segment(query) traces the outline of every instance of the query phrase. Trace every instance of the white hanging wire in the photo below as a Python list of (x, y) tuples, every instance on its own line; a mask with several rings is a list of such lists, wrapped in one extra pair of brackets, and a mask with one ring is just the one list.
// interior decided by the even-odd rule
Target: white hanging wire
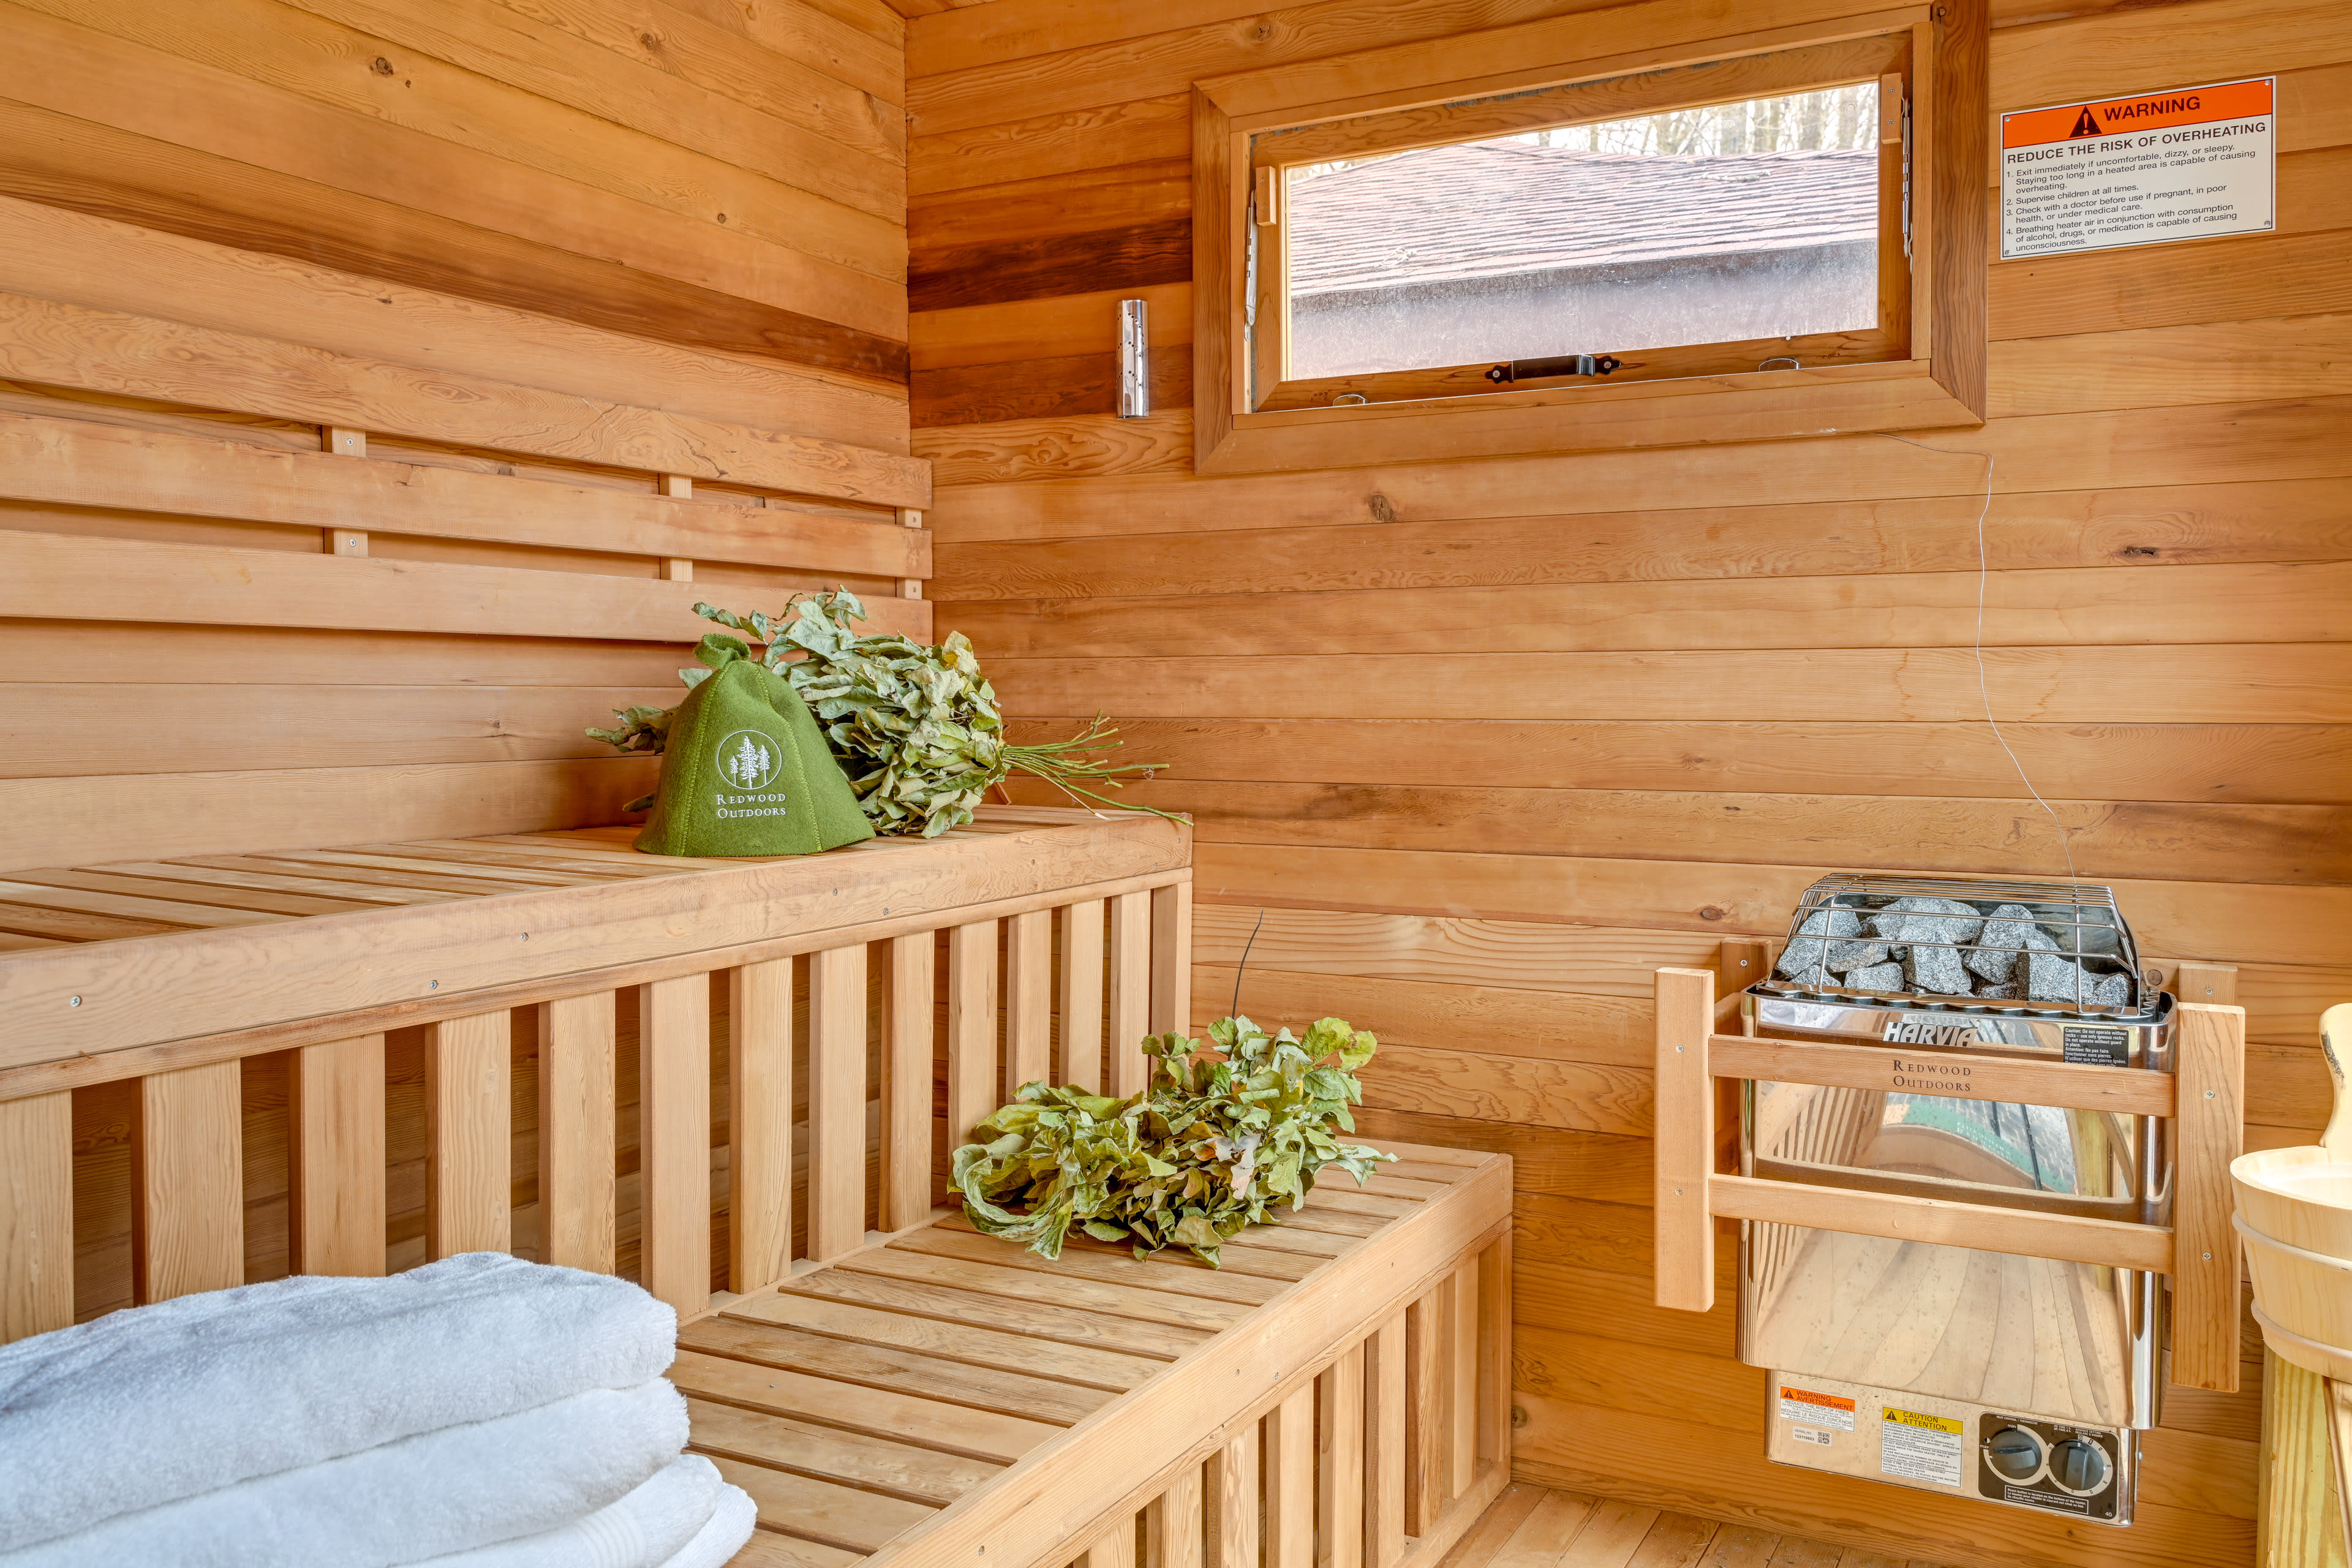
[(1990, 692), (1989, 676), (1984, 651), (1984, 631), (1989, 580), (1989, 562), (1985, 528), (1993, 494), (1996, 460), (1994, 454), (1981, 449), (1948, 447), (1879, 431), (1881, 437), (1932, 452), (1980, 457), (1984, 462), (1984, 491), (1975, 527), (1979, 571), (1973, 650), (1985, 721), (2032, 797), (2052, 821), (2064, 856), (2070, 882), (2080, 882), (2071, 850), (2071, 837), (2062, 818), (2032, 781), (2023, 763), (2007, 740), (1995, 713)]

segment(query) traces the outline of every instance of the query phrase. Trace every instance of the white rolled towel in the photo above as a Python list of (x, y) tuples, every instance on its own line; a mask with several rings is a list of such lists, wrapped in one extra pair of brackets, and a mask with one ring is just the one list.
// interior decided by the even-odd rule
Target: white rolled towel
[(589, 1517), (558, 1529), (432, 1559), (415, 1568), (719, 1568), (741, 1548), (755, 1522), (756, 1510), (748, 1494), (725, 1483), (710, 1461), (698, 1456), (681, 1456), (631, 1492)]
[(604, 1510), (675, 1460), (688, 1436), (686, 1402), (665, 1380), (656, 1378), (630, 1390), (593, 1390), (512, 1415), (449, 1427), (113, 1518), (85, 1531), (0, 1556), (0, 1568), (80, 1568), (98, 1563), (134, 1563), (153, 1568), (385, 1568), (556, 1529)]
[(723, 1568), (746, 1544), (754, 1531), (757, 1515), (755, 1501), (741, 1489), (730, 1485), (725, 1486), (709, 1521), (678, 1552), (657, 1568)]
[(385, 1279), (303, 1277), (181, 1298), (0, 1346), (0, 1552), (23, 1547), (139, 1510), (446, 1427), (512, 1415), (594, 1389), (626, 1389), (658, 1376), (675, 1357), (674, 1311), (635, 1286), (611, 1277), (529, 1263), (501, 1253), (456, 1256)]

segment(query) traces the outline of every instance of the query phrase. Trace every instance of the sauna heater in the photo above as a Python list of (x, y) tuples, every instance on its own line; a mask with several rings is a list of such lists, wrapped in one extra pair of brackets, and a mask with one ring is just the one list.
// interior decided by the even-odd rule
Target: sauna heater
[[(1982, 1100), (1968, 1092), (1973, 1058), (2014, 1057), (2170, 1073), (2174, 1001), (2150, 983), (2109, 889), (2087, 885), (1834, 876), (1807, 890), (1774, 972), (1742, 996), (1744, 1025), (1763, 1037), (1880, 1047), (1894, 1054), (1891, 1090), (1756, 1081), (1741, 1087), (1739, 1172), (1748, 1176), (2158, 1225), (2170, 1223), (2169, 1124), (2164, 1119)], [(1742, 1359), (1769, 1372), (1769, 1457), (1777, 1462), (2123, 1526), (2132, 1520), (2139, 1432), (2157, 1421), (2166, 1319), (2165, 1279), (2147, 1272), (1753, 1221), (1741, 1223), (1738, 1331)]]

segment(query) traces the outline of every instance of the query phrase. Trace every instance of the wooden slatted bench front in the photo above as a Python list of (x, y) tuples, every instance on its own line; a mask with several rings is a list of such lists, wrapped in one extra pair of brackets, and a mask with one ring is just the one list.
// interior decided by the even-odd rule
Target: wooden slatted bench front
[(1219, 1269), (1171, 1252), (1139, 1260), (1127, 1250), (1080, 1240), (1050, 1262), (947, 1215), (759, 1292), (731, 1299), (684, 1328), (672, 1379), (690, 1395), (695, 1445), (757, 1500), (762, 1529), (739, 1563), (820, 1568), (986, 1564), (1000, 1568), (1381, 1568), (1434, 1562), (1502, 1489), (1508, 1470), (1508, 1158), (1391, 1144), (1402, 1157), (1362, 1189), (1339, 1173), (1278, 1225), (1254, 1227), (1224, 1247)]

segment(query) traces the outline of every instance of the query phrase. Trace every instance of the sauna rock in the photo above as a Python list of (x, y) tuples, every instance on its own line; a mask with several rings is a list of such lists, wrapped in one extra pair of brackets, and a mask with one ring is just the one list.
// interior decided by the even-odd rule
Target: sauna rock
[[(1861, 945), (1854, 942), (1795, 940), (1788, 943), (1776, 964), (1776, 973), (1803, 987), (1815, 988), (1827, 984), (1825, 958), (1832, 952)], [(1826, 907), (1816, 910), (1799, 927), (1799, 937), (1852, 939), (1862, 934), (1862, 921), (1853, 910), (1841, 907)]]
[(1851, 970), (1842, 976), (1842, 984), (1849, 989), (1891, 993), (1900, 991), (1904, 982), (1904, 971), (1899, 963), (1887, 962)]
[(2130, 979), (2126, 974), (2086, 973), (2084, 965), (2051, 952), (2035, 950), (2029, 953), (2027, 991), (2030, 1000), (2120, 1008), (2130, 1000)]
[(1979, 945), (1965, 957), (1966, 967), (1983, 981), (1998, 984), (2009, 982), (2014, 971), (2020, 952), (2030, 948), (2055, 952), (2058, 943), (2034, 923), (2035, 914), (2022, 904), (2004, 903), (1995, 907), (1978, 941)]

